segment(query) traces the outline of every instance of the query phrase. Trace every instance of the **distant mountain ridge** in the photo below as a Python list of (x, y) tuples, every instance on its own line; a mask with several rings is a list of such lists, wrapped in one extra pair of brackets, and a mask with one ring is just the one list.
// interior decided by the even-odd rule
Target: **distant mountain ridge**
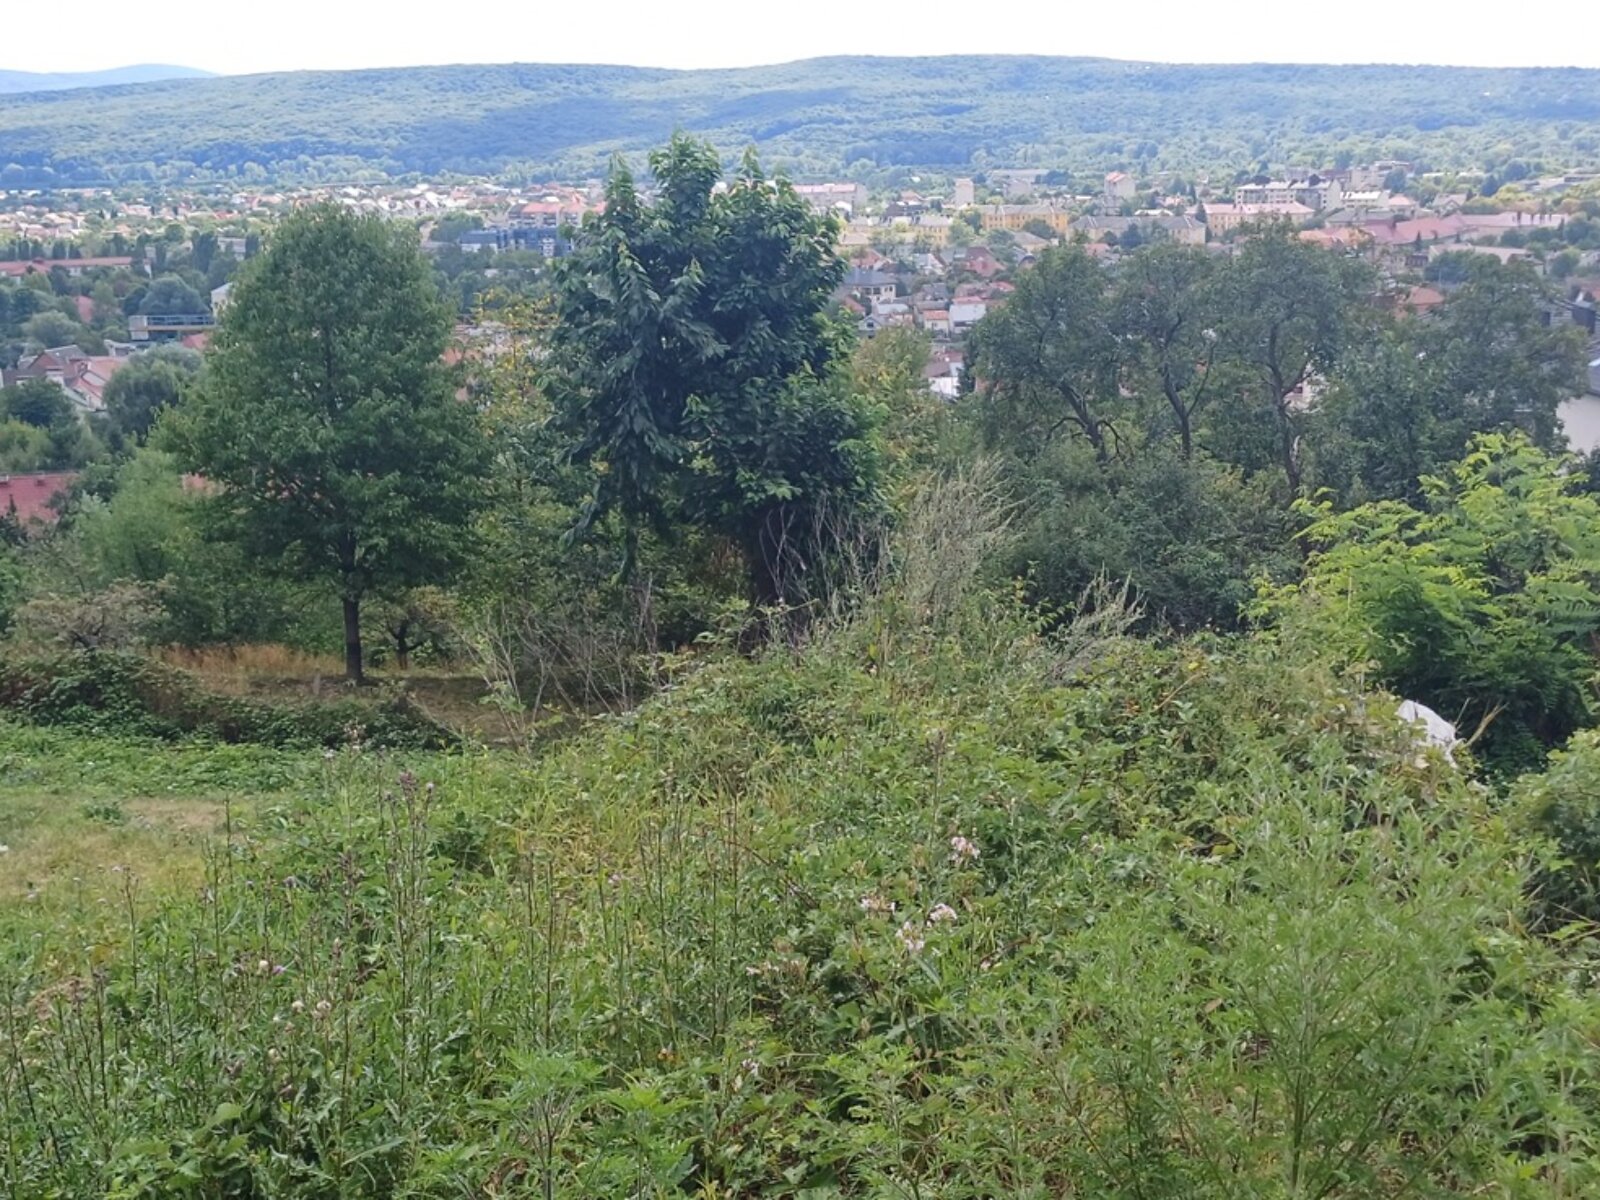
[(0, 70), (0, 94), (16, 94), (144, 83), (175, 79), (213, 77), (211, 72), (182, 66), (161, 64), (140, 64), (92, 72), (56, 73), (40, 73), (6, 70)]
[(213, 77), (0, 97), (0, 184), (194, 179), (351, 179), (373, 174), (501, 173), (522, 178), (600, 174), (613, 153), (637, 154), (681, 130), (709, 138), (730, 157), (754, 143), (768, 165), (811, 177), (897, 168), (971, 172), (990, 166), (1035, 166), (1073, 171), (1239, 171), (1265, 163), (1320, 165), (1339, 159), (1398, 158), (1491, 169), (1509, 157), (1566, 166), (1600, 161), (1600, 70), (1381, 66), (1185, 65), (1023, 56), (951, 56), (922, 58), (834, 57), (750, 69), (685, 71), (608, 66), (517, 64)]

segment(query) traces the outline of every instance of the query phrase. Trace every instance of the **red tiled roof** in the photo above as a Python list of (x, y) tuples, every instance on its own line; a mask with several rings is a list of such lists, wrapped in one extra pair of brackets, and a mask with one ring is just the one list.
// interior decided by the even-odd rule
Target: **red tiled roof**
[(1444, 303), (1445, 299), (1444, 295), (1435, 289), (1424, 286), (1418, 286), (1410, 289), (1402, 301), (1403, 306), (1418, 312), (1426, 311)]
[(47, 259), (39, 258), (28, 261), (0, 261), (0, 276), (19, 278), (30, 273), (47, 273), (55, 266), (78, 268), (111, 268), (131, 266), (133, 259), (129, 257), (89, 257), (73, 259)]
[(78, 476), (77, 471), (7, 475), (0, 473), (0, 517), (14, 513), (25, 524), (31, 521), (54, 523), (59, 515), (49, 506), (56, 498), (63, 495)]
[(1419, 237), (1424, 242), (1439, 241), (1458, 236), (1468, 231), (1468, 226), (1457, 214), (1446, 217), (1429, 217), (1402, 221), (1369, 223), (1364, 227), (1366, 232), (1381, 245), (1396, 246), (1415, 242)]

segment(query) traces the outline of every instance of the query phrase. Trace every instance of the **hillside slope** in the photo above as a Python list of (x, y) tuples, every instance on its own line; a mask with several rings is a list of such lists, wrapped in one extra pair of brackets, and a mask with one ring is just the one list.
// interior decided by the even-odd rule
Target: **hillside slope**
[[(1169, 647), (1127, 638), (1103, 612), (1044, 637), (1012, 608), (985, 604), (917, 626), (912, 589), (802, 652), (712, 661), (645, 706), (535, 760), (471, 754), (397, 759), (352, 747), (300, 767), (253, 752), (43, 738), (0, 722), (0, 809), (17, 863), (0, 887), (0, 959), (18, 1054), (0, 1056), (0, 1119), (13, 1149), (0, 1168), (17, 1196), (193, 1196), (193, 1178), (226, 1181), (232, 1196), (349, 1197), (419, 1196), (1093, 1197), (1210, 1200), (1287, 1196), (1290, 1178), (1329, 1200), (1399, 1195), (1594, 1196), (1595, 1004), (1581, 938), (1541, 943), (1521, 919), (1529, 847), (1488, 791), (1436, 755), (1422, 757), (1384, 698), (1360, 695), (1279, 645), (1212, 638)], [(121, 842), (76, 818), (103, 861), (23, 893), (66, 848), (79, 807), (43, 790), (61, 759), (124, 763), (164, 756), (163, 809), (130, 798)], [(238, 797), (203, 868), (157, 820), (219, 818), (202, 786), (267, 777), (276, 795)]]
[(365, 171), (593, 173), (616, 151), (641, 151), (680, 129), (711, 138), (728, 153), (754, 142), (771, 161), (803, 175), (891, 165), (967, 169), (1014, 163), (1097, 171), (1110, 165), (1233, 169), (1295, 156), (1312, 163), (1336, 154), (1398, 154), (1450, 165), (1490, 165), (1513, 154), (1565, 164), (1600, 157), (1600, 71), (1569, 69), (1509, 70), (1381, 66), (1192, 66), (1046, 57), (952, 56), (935, 58), (827, 58), (753, 69), (686, 72), (605, 66), (521, 65), (435, 67), (209, 78), (0, 99), (0, 183), (282, 175), (336, 179)]

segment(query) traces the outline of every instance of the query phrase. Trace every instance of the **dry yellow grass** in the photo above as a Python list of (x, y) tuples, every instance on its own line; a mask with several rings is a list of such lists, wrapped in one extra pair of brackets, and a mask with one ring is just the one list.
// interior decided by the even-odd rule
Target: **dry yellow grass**
[(73, 804), (58, 797), (0, 797), (0, 884), (0, 909), (23, 905), (40, 914), (73, 914), (93, 925), (97, 914), (121, 911), (130, 885), (138, 896), (148, 897), (198, 885), (203, 876), (206, 843), (222, 835), (226, 809), (222, 801), (209, 799), (141, 798)]
[(229, 676), (248, 677), (253, 676), (311, 678), (322, 676), (338, 678), (344, 674), (343, 660), (331, 655), (314, 655), (278, 643), (199, 647), (166, 647), (155, 653), (161, 661), (205, 676), (209, 679)]

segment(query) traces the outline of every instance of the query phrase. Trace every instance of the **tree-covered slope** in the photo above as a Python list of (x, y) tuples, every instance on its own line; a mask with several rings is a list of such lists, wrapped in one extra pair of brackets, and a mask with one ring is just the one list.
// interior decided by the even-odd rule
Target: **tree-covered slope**
[(1189, 66), (1046, 57), (954, 56), (934, 58), (835, 57), (753, 69), (687, 72), (602, 66), (510, 65), (297, 73), (187, 80), (0, 99), (0, 183), (275, 173), (330, 177), (374, 169), (390, 172), (594, 172), (616, 151), (642, 150), (678, 129), (709, 137), (729, 151), (753, 141), (774, 161), (800, 172), (833, 173), (854, 165), (979, 168), (989, 163), (1095, 169), (1114, 164), (1177, 168), (1253, 165), (1257, 160), (1391, 153), (1426, 158), (1443, 165), (1491, 164), (1514, 154), (1564, 165), (1600, 156), (1600, 71), (1378, 66)]
[(139, 64), (100, 71), (43, 73), (24, 71), (0, 70), (0, 94), (40, 92), (143, 83), (169, 79), (209, 78), (210, 73), (199, 69), (165, 64)]

